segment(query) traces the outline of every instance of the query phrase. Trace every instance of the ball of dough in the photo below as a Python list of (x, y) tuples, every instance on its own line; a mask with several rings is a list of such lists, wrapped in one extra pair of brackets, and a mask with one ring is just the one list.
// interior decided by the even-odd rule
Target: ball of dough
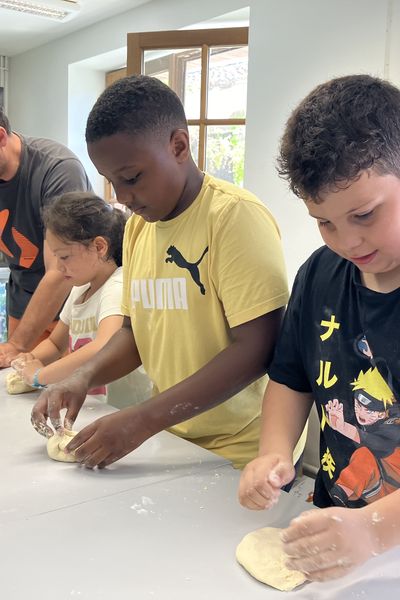
[(299, 571), (289, 570), (285, 565), (287, 557), (283, 550), (283, 545), (280, 538), (280, 533), (283, 529), (268, 527), (256, 530), (246, 535), (239, 544), (236, 550), (236, 557), (238, 562), (254, 577), (258, 580), (282, 591), (289, 591), (300, 585), (306, 581), (305, 575)]
[(9, 394), (20, 394), (33, 391), (37, 391), (35, 388), (26, 383), (22, 377), (15, 371), (11, 371), (13, 372), (8, 373), (6, 377), (6, 389)]
[(72, 439), (78, 432), (66, 430), (64, 428), (62, 435), (56, 433), (52, 437), (48, 439), (47, 444), (47, 450), (49, 458), (57, 461), (66, 462), (77, 462), (77, 460), (74, 453), (68, 453), (64, 452), (65, 448)]

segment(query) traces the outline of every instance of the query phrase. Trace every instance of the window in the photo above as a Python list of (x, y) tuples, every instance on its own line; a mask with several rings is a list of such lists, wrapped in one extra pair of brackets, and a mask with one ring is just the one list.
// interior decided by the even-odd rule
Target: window
[(187, 115), (193, 155), (200, 169), (239, 185), (243, 185), (248, 59), (248, 28), (230, 28), (224, 29), (190, 30), (128, 34), (127, 75), (142, 73), (157, 77), (174, 89), (182, 101)]

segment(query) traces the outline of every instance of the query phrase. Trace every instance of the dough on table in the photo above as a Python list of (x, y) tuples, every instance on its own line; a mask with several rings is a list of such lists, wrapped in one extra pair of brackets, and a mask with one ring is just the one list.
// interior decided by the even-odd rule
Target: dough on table
[(285, 565), (287, 557), (283, 550), (283, 545), (280, 539), (280, 533), (283, 529), (268, 527), (256, 530), (246, 535), (238, 545), (236, 551), (236, 559), (250, 574), (258, 580), (282, 591), (289, 591), (300, 585), (306, 581), (305, 575), (299, 571), (289, 570)]
[(48, 456), (52, 459), (57, 461), (66, 462), (77, 462), (77, 460), (74, 453), (68, 453), (64, 452), (65, 448), (72, 439), (78, 432), (67, 430), (64, 429), (62, 435), (56, 433), (52, 437), (48, 439), (47, 444), (47, 448)]
[(6, 377), (6, 389), (9, 394), (20, 394), (33, 391), (37, 391), (37, 389), (33, 387), (26, 383), (22, 377), (15, 371), (11, 371), (13, 372), (8, 373)]

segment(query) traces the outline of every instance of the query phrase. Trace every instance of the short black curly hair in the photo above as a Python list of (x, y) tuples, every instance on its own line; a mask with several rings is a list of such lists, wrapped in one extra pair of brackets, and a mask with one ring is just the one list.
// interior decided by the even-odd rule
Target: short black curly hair
[(101, 94), (90, 112), (87, 122), (85, 138), (87, 143), (91, 143), (114, 134), (123, 132), (134, 135), (149, 132), (159, 135), (169, 135), (175, 130), (181, 128), (187, 129), (187, 122), (183, 106), (177, 94), (169, 87), (156, 78), (143, 75), (125, 77), (115, 82)]
[(360, 176), (361, 172), (368, 169), (373, 169), (381, 175), (390, 174), (400, 177), (400, 90), (388, 82), (376, 77), (361, 74), (336, 78), (316, 87), (299, 105), (293, 112), (288, 121), (281, 141), (280, 154), (278, 160), (278, 171), (281, 176), (289, 181), (291, 189), (296, 195), (304, 199), (319, 202), (321, 193), (346, 187)]

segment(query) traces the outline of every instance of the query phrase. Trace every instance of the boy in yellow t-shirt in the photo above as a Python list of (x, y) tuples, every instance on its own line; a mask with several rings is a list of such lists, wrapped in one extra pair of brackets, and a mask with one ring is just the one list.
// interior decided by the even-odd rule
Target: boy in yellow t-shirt
[[(288, 293), (278, 228), (266, 207), (250, 193), (201, 172), (192, 159), (184, 109), (177, 95), (159, 80), (145, 76), (131, 76), (118, 81), (104, 91), (89, 114), (86, 133), (89, 154), (98, 171), (111, 181), (119, 201), (133, 211), (125, 232), (123, 260), (124, 287), (123, 300), (124, 326), (101, 352), (70, 378), (43, 393), (33, 411), (33, 422), (37, 429), (49, 432), (46, 422), (48, 416), (56, 429), (61, 427), (59, 408), (67, 407), (66, 419), (68, 426), (75, 420), (88, 388), (118, 378), (143, 364), (155, 387), (152, 399), (94, 422), (79, 433), (68, 448), (77, 451), (77, 458), (88, 466), (105, 466), (132, 451), (151, 435), (168, 428), (173, 432), (231, 460), (235, 466), (242, 467), (257, 454), (261, 403), (265, 382), (263, 377), (270, 362)], [(299, 459), (304, 443), (302, 438), (294, 454), (294, 462)]]

